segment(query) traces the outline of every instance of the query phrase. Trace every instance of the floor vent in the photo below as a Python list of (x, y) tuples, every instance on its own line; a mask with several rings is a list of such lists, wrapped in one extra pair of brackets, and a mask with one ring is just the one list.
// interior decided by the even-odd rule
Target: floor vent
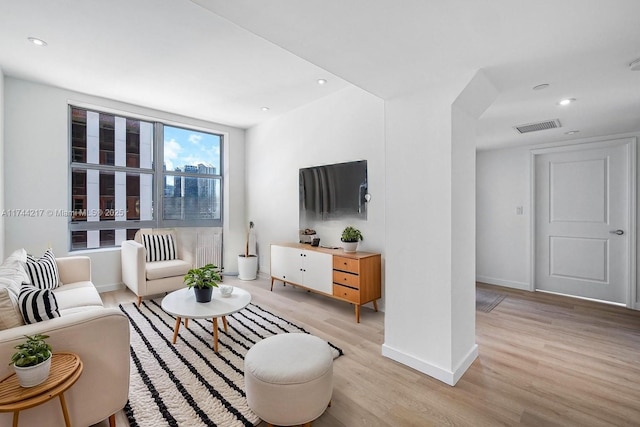
[(515, 126), (514, 127), (520, 134), (550, 129), (562, 127), (558, 119), (549, 120), (540, 122), (521, 125)]

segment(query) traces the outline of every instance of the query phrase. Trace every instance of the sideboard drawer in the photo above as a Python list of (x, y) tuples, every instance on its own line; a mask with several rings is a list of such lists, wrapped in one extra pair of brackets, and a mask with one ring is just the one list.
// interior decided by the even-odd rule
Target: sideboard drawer
[(348, 286), (354, 288), (360, 288), (360, 283), (359, 285), (360, 280), (359, 276), (354, 274), (341, 271), (333, 270), (333, 283)]
[(350, 288), (345, 286), (334, 284), (333, 287), (333, 296), (348, 300), (353, 302), (358, 303), (360, 294), (359, 290)]
[(355, 259), (338, 256), (333, 256), (333, 269), (343, 271), (350, 272), (355, 274), (359, 274), (359, 260)]

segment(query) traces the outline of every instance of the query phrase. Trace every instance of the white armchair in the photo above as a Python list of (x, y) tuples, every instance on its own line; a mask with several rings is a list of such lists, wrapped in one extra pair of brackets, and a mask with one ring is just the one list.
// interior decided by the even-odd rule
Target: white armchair
[[(193, 262), (190, 252), (183, 250), (175, 231), (168, 229), (141, 229), (136, 234), (133, 240), (122, 241), (121, 248), (122, 280), (124, 284), (138, 296), (138, 305), (140, 305), (142, 297), (169, 292), (182, 288), (184, 284), (183, 278), (187, 271), (193, 267)], [(171, 235), (175, 244), (176, 259), (147, 262), (146, 251), (142, 237), (144, 235)]]

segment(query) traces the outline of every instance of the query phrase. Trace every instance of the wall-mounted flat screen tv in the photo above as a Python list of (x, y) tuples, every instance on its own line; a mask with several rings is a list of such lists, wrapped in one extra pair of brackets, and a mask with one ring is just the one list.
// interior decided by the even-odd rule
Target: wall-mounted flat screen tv
[(299, 190), (300, 218), (303, 223), (308, 223), (314, 221), (350, 217), (366, 219), (367, 212), (365, 196), (368, 192), (367, 181), (367, 160), (349, 162), (303, 168), (299, 169)]

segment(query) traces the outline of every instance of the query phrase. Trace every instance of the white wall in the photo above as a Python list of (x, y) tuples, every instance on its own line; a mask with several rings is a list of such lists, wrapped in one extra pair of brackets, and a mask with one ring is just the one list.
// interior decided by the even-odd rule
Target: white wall
[[(640, 138), (640, 133), (635, 134), (613, 135), (587, 139), (579, 139), (565, 142), (507, 149), (485, 150), (477, 152), (476, 181), (477, 188), (476, 215), (477, 229), (476, 252), (476, 280), (486, 283), (527, 290), (532, 289), (530, 281), (531, 263), (531, 177), (530, 150), (538, 148), (610, 140), (625, 137)], [(636, 308), (640, 308), (638, 301), (640, 294), (640, 280), (636, 280)], [(636, 250), (637, 262), (640, 266), (640, 238), (639, 246)], [(517, 206), (523, 206), (523, 215), (516, 215)], [(636, 188), (640, 191), (640, 179)], [(640, 200), (640, 192), (636, 199)], [(640, 216), (637, 220), (640, 225)]]
[[(3, 212), (5, 206), (4, 201), (5, 197), (4, 184), (5, 180), (4, 165), (4, 160), (5, 156), (4, 149), (4, 137), (5, 131), (4, 120), (5, 116), (4, 111), (5, 98), (4, 93), (4, 79), (5, 79), (2, 68), (0, 68), (0, 154), (0, 212)], [(3, 243), (5, 239), (5, 225), (4, 216), (0, 215), (0, 260), (4, 260), (4, 247)]]
[(364, 238), (358, 250), (378, 252), (384, 253), (385, 240), (384, 227), (385, 187), (384, 124), (384, 104), (382, 100), (356, 87), (350, 87), (248, 130), (247, 135), (247, 201), (248, 219), (255, 222), (258, 245), (260, 271), (269, 275), (270, 267), (269, 247), (271, 243), (298, 242), (299, 209), (298, 170), (303, 167), (363, 159), (367, 160), (369, 191), (372, 197), (368, 207), (368, 220), (331, 221), (315, 228), (323, 245), (340, 245), (340, 235), (346, 225), (354, 225), (362, 231)]
[[(225, 228), (224, 232), (225, 254), (225, 268), (232, 271), (237, 270), (235, 253), (243, 247), (244, 235), (240, 218), (244, 218), (244, 130), (139, 107), (22, 80), (6, 77), (5, 82), (5, 146), (3, 164), (5, 171), (5, 209), (52, 209), (67, 210), (69, 206), (69, 169), (68, 102), (77, 102), (124, 112), (228, 133), (229, 140), (225, 147), (224, 159), (226, 167), (224, 188), (225, 204)], [(58, 257), (69, 253), (69, 241), (68, 218), (43, 215), (34, 217), (18, 216), (5, 218), (5, 230), (4, 249), (6, 254), (21, 246), (37, 256), (50, 246)], [(121, 283), (120, 254), (119, 248), (84, 252), (92, 258), (93, 280), (100, 290), (113, 289)]]
[[(476, 207), (476, 226), (477, 230), (476, 249), (476, 279), (482, 282), (522, 289), (529, 289), (530, 273), (530, 156), (528, 147), (496, 150), (482, 151), (477, 152)], [(522, 207), (523, 215), (517, 214), (517, 207)]]

